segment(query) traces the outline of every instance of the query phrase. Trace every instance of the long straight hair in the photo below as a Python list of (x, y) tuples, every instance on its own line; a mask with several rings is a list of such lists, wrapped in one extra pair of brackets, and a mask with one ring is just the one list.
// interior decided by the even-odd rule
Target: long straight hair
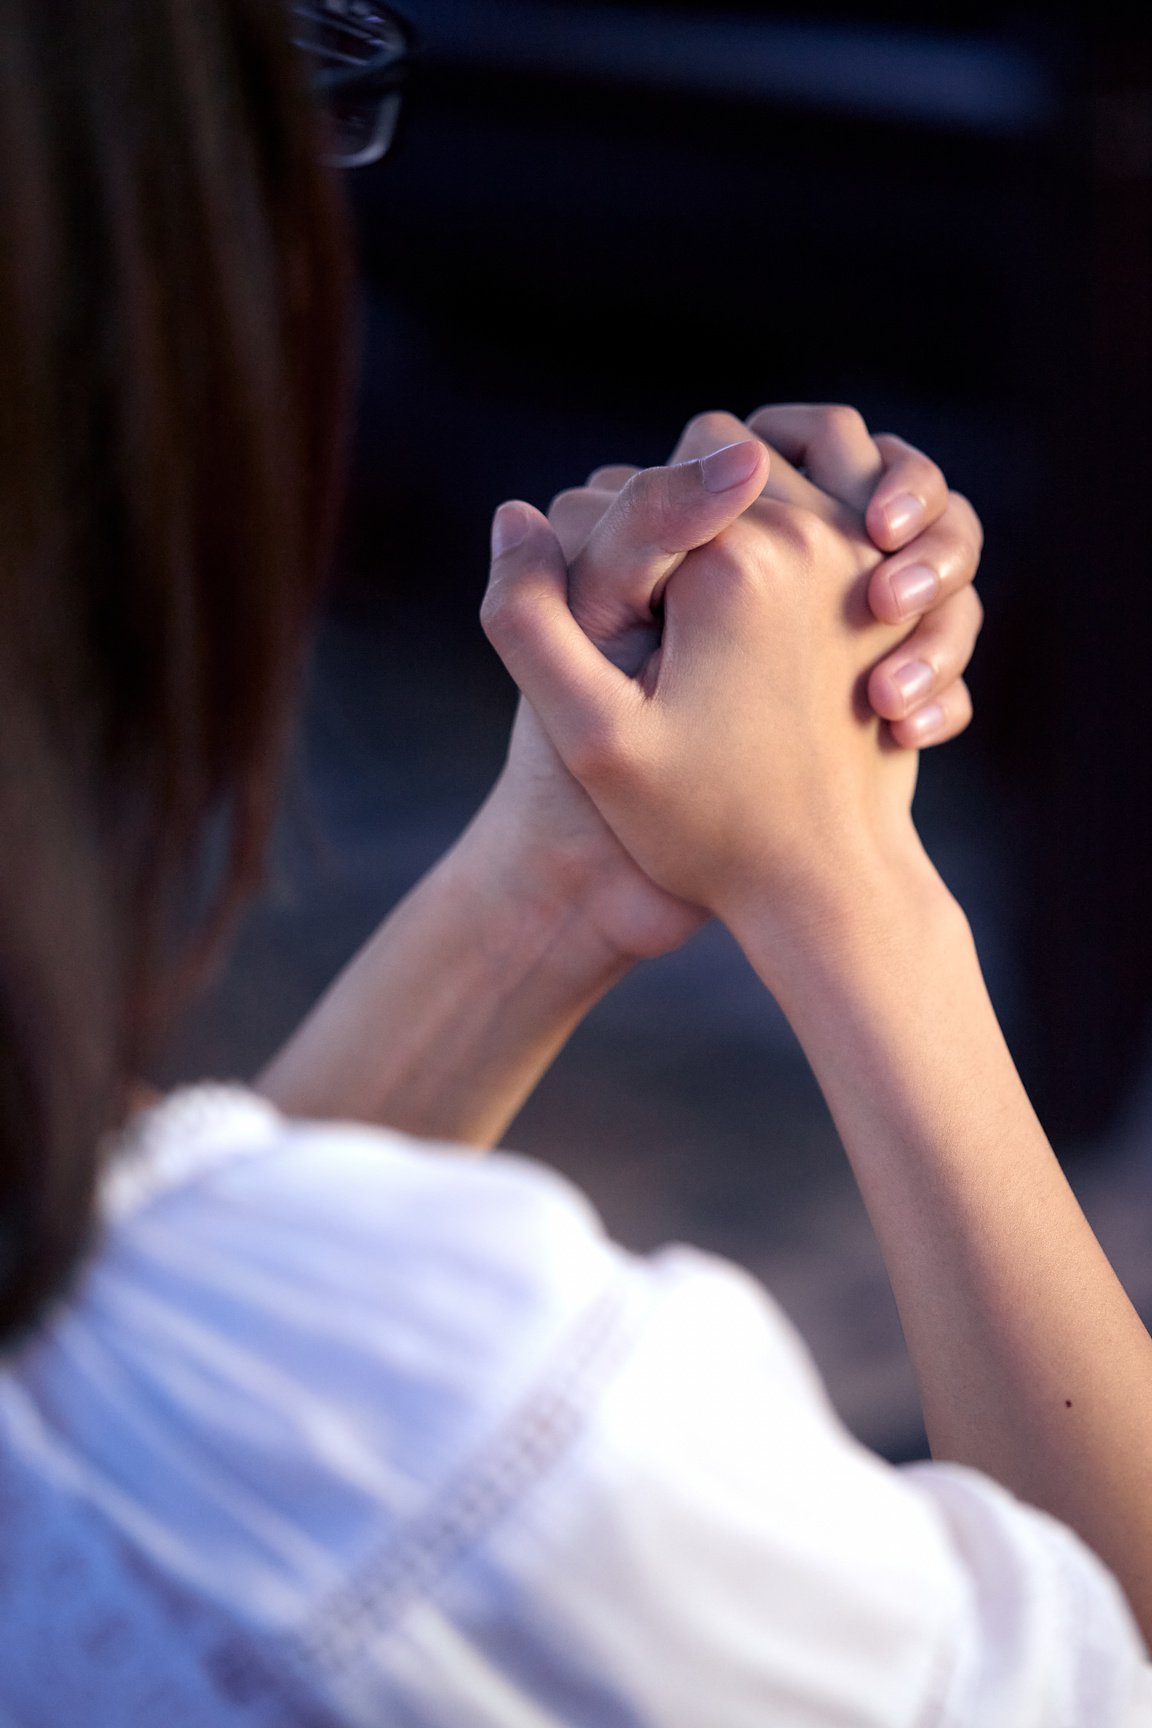
[[(333, 174), (321, 165), (320, 122), (290, 39), (287, 0), (0, 0), (0, 1338), (24, 1328), (67, 1283), (90, 1241), (102, 1138), (123, 1119), (129, 1087), (260, 881), (311, 623), (337, 528), (355, 338), (348, 215)], [(214, 846), (219, 867), (205, 892), (205, 857)]]

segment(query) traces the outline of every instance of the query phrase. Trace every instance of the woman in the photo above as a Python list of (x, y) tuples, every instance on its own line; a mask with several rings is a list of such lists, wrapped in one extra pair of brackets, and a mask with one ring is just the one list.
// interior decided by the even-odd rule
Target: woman
[[(770, 409), (755, 422), (776, 452), (721, 415), (694, 422), (668, 470), (599, 473), (544, 520), (521, 505), (501, 513), (488, 629), (537, 707), (521, 709), (505, 774), (465, 837), (368, 947), (254, 1089), (198, 1087), (128, 1117), (135, 1076), (259, 873), (310, 610), (333, 530), (347, 381), (347, 259), (342, 222), (277, 0), (9, 2), (0, 44), (4, 342), (0, 960), (4, 1370), (0, 1380), (0, 1525), (4, 1536), (0, 1708), (18, 1724), (827, 1722), (1126, 1722), (1145, 1679), (1142, 1648), (1115, 1582), (1074, 1536), (973, 1472), (932, 1465), (901, 1474), (864, 1455), (835, 1423), (802, 1348), (765, 1294), (734, 1269), (684, 1248), (639, 1261), (607, 1242), (583, 1199), (547, 1170), (508, 1155), (463, 1160), (370, 1123), (488, 1143), (581, 1013), (636, 957), (674, 946), (712, 910), (726, 916), (792, 1015), (836, 1109), (894, 1266), (938, 1444), (1063, 1512), (1109, 1558), (1143, 1617), (1137, 1429), (1147, 1376), (1142, 1345), (1043, 1155), (994, 1033), (962, 931), (908, 821), (914, 713), (936, 739), (963, 723), (976, 528), (929, 464), (845, 415)], [(1048, 1308), (1057, 1377), (1078, 1408), (1056, 1435), (1034, 1387), (1035, 1299)], [(1035, 1251), (1036, 1213), (1079, 1267), (1072, 1281)], [(1108, 1329), (1108, 1351), (1089, 1357), (1070, 1286)], [(943, 1039), (920, 1061), (943, 978), (955, 986)], [(919, 566), (910, 616), (942, 599), (904, 642), (899, 579)], [(1003, 1302), (1005, 1244), (1039, 1281)], [(980, 1061), (975, 1122), (956, 1074)], [(989, 1113), (1007, 1169), (989, 1168), (982, 1138)]]

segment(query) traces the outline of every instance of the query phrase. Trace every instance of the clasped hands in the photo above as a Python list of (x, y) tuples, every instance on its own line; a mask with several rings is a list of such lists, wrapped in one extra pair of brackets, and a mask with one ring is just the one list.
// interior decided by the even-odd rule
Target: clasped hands
[(548, 518), (521, 502), (502, 506), (494, 524), (492, 573), (481, 619), (522, 694), (508, 758), (486, 813), (509, 834), (533, 893), (571, 906), (613, 951), (630, 960), (678, 947), (713, 912), (734, 925), (753, 902), (800, 922), (832, 910), (919, 848), (910, 817), (918, 748), (954, 737), (972, 716), (964, 675), (983, 616), (972, 584), (983, 540), (977, 516), (928, 459), (895, 437), (873, 436), (853, 409), (794, 405), (759, 410), (747, 423), (718, 412), (693, 419), (665, 469), (605, 468), (553, 502)]

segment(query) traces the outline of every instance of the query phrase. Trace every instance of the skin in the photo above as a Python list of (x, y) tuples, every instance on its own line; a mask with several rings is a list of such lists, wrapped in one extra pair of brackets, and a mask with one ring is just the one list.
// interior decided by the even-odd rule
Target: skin
[[(520, 703), (504, 773), (463, 836), (357, 954), (254, 1084), (291, 1115), (352, 1117), (474, 1147), (493, 1145), (583, 1016), (638, 960), (668, 952), (687, 940), (709, 916), (706, 908), (661, 886), (640, 868), (563, 763), (529, 705)], [(975, 645), (980, 609), (971, 586), (979, 555), (979, 526), (968, 504), (949, 492), (935, 464), (896, 440), (872, 440), (858, 417), (840, 408), (763, 410), (759, 423), (789, 445), (811, 478), (749, 438), (749, 426), (727, 414), (699, 415), (686, 429), (668, 467), (651, 470), (598, 469), (587, 485), (556, 499), (551, 514), (566, 547), (566, 585), (575, 617), (613, 664), (631, 671), (650, 658), (660, 636), (652, 603), (691, 551), (717, 544), (735, 522), (752, 550), (766, 531), (761, 512), (792, 496), (853, 531), (870, 578), (869, 604), (889, 605), (892, 579), (907, 562), (936, 560), (942, 578), (936, 610), (877, 627), (878, 664), (871, 694), (885, 696), (889, 670), (941, 643), (938, 690), (955, 708), (941, 738), (961, 729), (971, 709), (959, 677)], [(746, 479), (726, 492), (711, 492), (702, 480), (701, 459), (734, 444), (750, 446)], [(820, 476), (834, 477), (863, 451), (870, 467), (868, 485), (856, 474), (851, 504), (820, 489)], [(894, 531), (887, 518), (895, 502), (916, 500)]]
[[(876, 619), (903, 627), (871, 670), (867, 697), (896, 742), (913, 749), (950, 740), (970, 723), (973, 706), (962, 675), (972, 655), (984, 614), (971, 582), (983, 547), (980, 524), (968, 501), (948, 490), (937, 466), (896, 438), (873, 439), (855, 409), (790, 405), (759, 410), (746, 425), (727, 413), (705, 413), (689, 423), (672, 456), (673, 465), (700, 459), (755, 432), (773, 447), (768, 461), (733, 498), (753, 521), (760, 503), (775, 500), (801, 503), (825, 519), (852, 527), (872, 540), (867, 601)], [(585, 487), (555, 499), (548, 516), (570, 563), (569, 595), (574, 616), (590, 639), (621, 669), (633, 673), (659, 637), (651, 607), (684, 555), (702, 543), (699, 500), (689, 485), (673, 486), (669, 471), (614, 468), (594, 472)], [(518, 795), (528, 787), (549, 786), (549, 824), (596, 847), (611, 882), (598, 903), (609, 938), (645, 957), (678, 945), (703, 922), (698, 909), (675, 908), (636, 873), (566, 774), (526, 704), (520, 705), (507, 771)], [(901, 610), (896, 596), (901, 576), (911, 567), (934, 571), (939, 585), (930, 614)], [(900, 682), (914, 666), (928, 675), (911, 702), (905, 697)], [(780, 452), (781, 445), (805, 467), (808, 480)], [(873, 548), (899, 549), (899, 555), (879, 561)], [(636, 516), (649, 536), (657, 546), (640, 543)]]
[[(860, 527), (796, 502), (761, 499), (755, 511), (683, 561), (667, 583), (659, 648), (628, 678), (596, 649), (570, 611), (565, 552), (548, 521), (524, 503), (507, 505), (497, 518), (485, 628), (560, 756), (649, 881), (724, 920), (795, 1029), (831, 1108), (884, 1253), (919, 1383), (932, 1455), (978, 1468), (1075, 1529), (1114, 1570), (1147, 1641), (1152, 1624), (1152, 1343), (1093, 1235), (1030, 1106), (989, 1003), (967, 922), (924, 851), (911, 818), (916, 758), (897, 748), (865, 696), (900, 627), (877, 622), (869, 599), (876, 574)], [(854, 460), (850, 451), (836, 483), (849, 494)], [(874, 478), (860, 450), (859, 486)]]

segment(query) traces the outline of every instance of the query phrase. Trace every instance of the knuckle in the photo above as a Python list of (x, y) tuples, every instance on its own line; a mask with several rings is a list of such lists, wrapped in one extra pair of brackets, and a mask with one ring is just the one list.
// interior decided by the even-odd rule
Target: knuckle
[(983, 605), (973, 589), (969, 588), (959, 592), (942, 603), (938, 609), (924, 618), (914, 634), (919, 657), (931, 664), (939, 677), (943, 679), (957, 672), (971, 659), (983, 621)]
[(787, 412), (780, 404), (761, 404), (746, 417), (745, 425), (755, 432), (760, 426), (775, 424), (782, 411)]
[(741, 597), (760, 593), (768, 574), (768, 567), (765, 561), (765, 540), (761, 531), (751, 536), (739, 521), (719, 534), (707, 547), (707, 565), (710, 585), (717, 594), (723, 594), (727, 600), (739, 602)]
[(966, 592), (968, 597), (966, 602), (970, 617), (970, 625), (974, 639), (980, 635), (985, 621), (985, 607), (982, 599), (975, 587), (970, 587)]
[(498, 584), (489, 587), (482, 600), (479, 613), (481, 626), (488, 639), (494, 642), (500, 637), (507, 608), (506, 598), (501, 594)]
[(941, 485), (945, 485), (943, 471), (933, 459), (917, 447), (902, 439), (890, 435), (886, 441), (891, 448), (893, 465), (897, 465), (923, 479), (930, 479)]
[(984, 544), (984, 530), (981, 518), (969, 499), (961, 492), (951, 491), (950, 496), (949, 508), (958, 512), (974, 548), (977, 561), (983, 550)]
[(709, 550), (709, 562), (712, 579), (731, 589), (743, 589), (752, 586), (753, 567), (747, 548), (736, 534), (729, 530), (716, 537)]
[(819, 432), (823, 437), (844, 442), (858, 442), (861, 438), (870, 436), (865, 420), (860, 411), (848, 404), (817, 404), (816, 413)]
[(972, 718), (972, 704), (971, 697), (964, 679), (958, 676), (948, 685), (937, 699), (943, 712), (944, 719), (939, 730), (952, 735)]
[(716, 577), (735, 592), (754, 593), (780, 579), (790, 569), (809, 573), (821, 568), (828, 560), (831, 545), (839, 549), (839, 538), (832, 526), (808, 510), (784, 501), (764, 498), (758, 506), (754, 525), (742, 518), (721, 533), (709, 546), (709, 558)]
[(876, 433), (873, 439), (886, 463), (889, 473), (898, 472), (903, 483), (910, 489), (923, 495), (925, 499), (946, 496), (948, 500), (945, 510), (945, 515), (956, 495), (949, 492), (946, 477), (939, 465), (922, 451), (894, 433)]
[(487, 638), (495, 647), (506, 647), (521, 634), (524, 614), (517, 593), (507, 582), (493, 581), (484, 596), (480, 608), (480, 624)]
[(874, 441), (888, 465), (892, 466), (902, 462), (909, 456), (923, 454), (899, 435), (888, 431), (879, 431), (873, 434)]
[(953, 495), (943, 516), (931, 532), (937, 552), (937, 567), (950, 587), (971, 586), (980, 566), (982, 542), (979, 526), (972, 513), (956, 509)]
[[(939, 631), (932, 633), (924, 631), (916, 639), (917, 657), (929, 667), (933, 675), (933, 691), (937, 692), (947, 684), (948, 679), (957, 669), (954, 663), (957, 658), (952, 644), (946, 634)], [(913, 698), (916, 703), (926, 699), (927, 691), (924, 697)]]
[(630, 526), (632, 537), (646, 543), (662, 543), (668, 529), (676, 516), (676, 483), (678, 477), (673, 469), (654, 468), (640, 471), (629, 480), (619, 495), (620, 505)]
[(583, 506), (587, 502), (588, 496), (588, 487), (575, 487), (563, 490), (555, 495), (551, 500), (548, 511), (549, 518), (556, 512), (562, 512)]
[(617, 502), (618, 508), (631, 523), (650, 515), (655, 505), (658, 485), (657, 471), (645, 469), (632, 476), (620, 491)]
[(791, 504), (783, 504), (775, 514), (774, 528), (777, 537), (784, 542), (790, 551), (807, 566), (819, 563), (833, 533), (832, 527), (813, 512)]
[(955, 737), (968, 728), (974, 717), (974, 708), (970, 692), (964, 680), (958, 680), (951, 695), (951, 699), (946, 708), (948, 719), (948, 737)]
[(934, 502), (949, 495), (946, 478), (937, 464), (928, 457), (910, 448), (907, 455), (903, 457), (898, 465), (902, 484), (928, 502)]
[(585, 483), (585, 490), (621, 489), (638, 471), (634, 466), (627, 464), (606, 464), (595, 469), (589, 474)]
[(943, 471), (937, 463), (919, 451), (911, 450), (909, 460), (911, 465), (924, 484), (942, 492), (947, 492), (947, 482)]
[(685, 435), (695, 442), (715, 441), (718, 446), (732, 441), (732, 430), (734, 423), (739, 424), (735, 416), (727, 410), (713, 409), (703, 411), (693, 416), (685, 427)]

